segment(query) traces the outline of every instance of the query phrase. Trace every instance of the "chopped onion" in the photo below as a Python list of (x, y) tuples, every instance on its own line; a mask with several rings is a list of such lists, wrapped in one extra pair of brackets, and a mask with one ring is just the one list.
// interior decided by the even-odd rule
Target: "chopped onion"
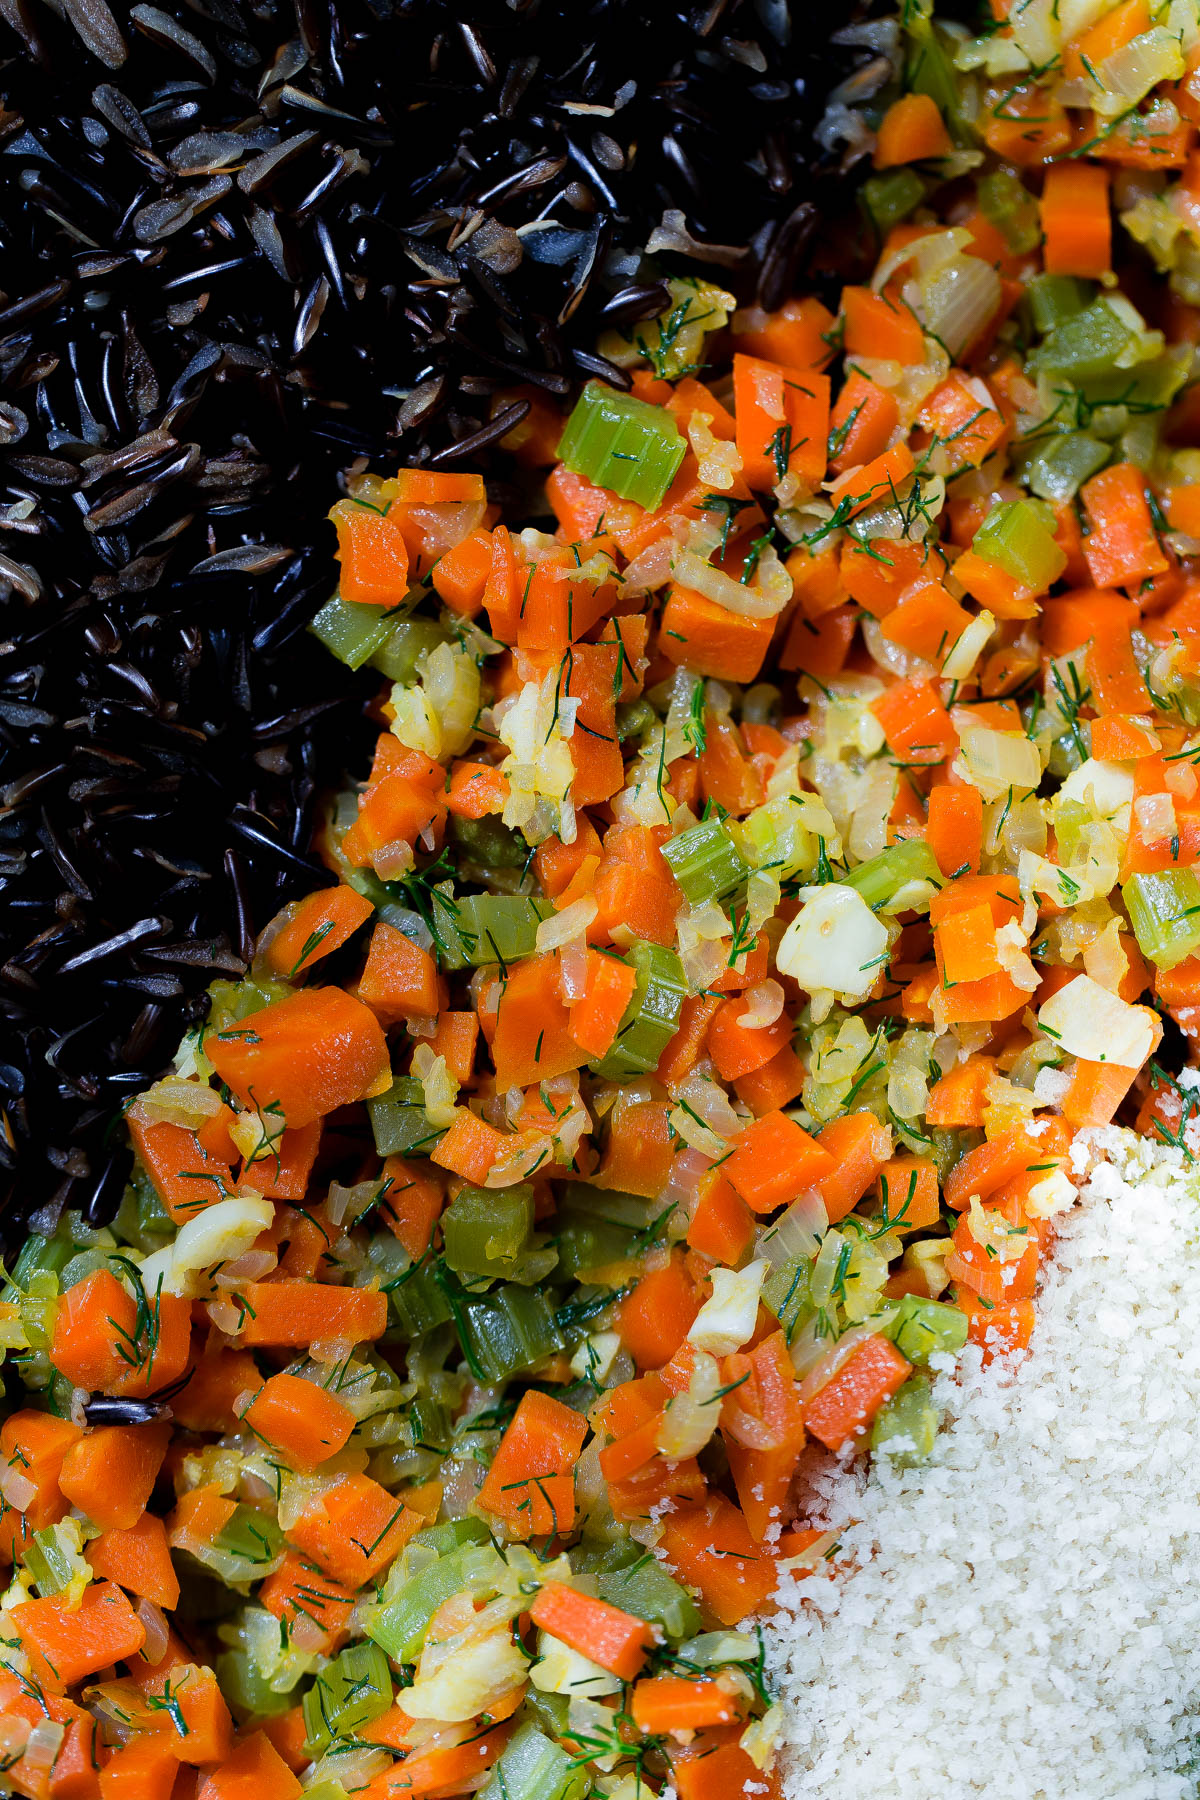
[(1095, 1062), (1104, 1062), (1124, 1068), (1142, 1068), (1155, 1047), (1161, 1031), (1149, 1009), (1129, 1004), (1086, 975), (1081, 973), (1043, 1003), (1038, 1016), (1039, 1025), (1065, 1052)]
[(744, 584), (708, 564), (690, 550), (676, 550), (672, 571), (679, 581), (726, 610), (744, 617), (771, 618), (777, 616), (792, 597), (793, 582), (776, 555), (772, 564), (769, 548), (760, 559), (754, 584)]
[(673, 1396), (664, 1412), (656, 1433), (656, 1448), (669, 1461), (677, 1461), (696, 1455), (708, 1443), (721, 1419), (722, 1408), (716, 1397), (722, 1383), (717, 1358), (701, 1349), (694, 1352), (692, 1369), (687, 1388)]
[(232, 1289), (244, 1282), (257, 1281), (275, 1269), (278, 1260), (275, 1252), (267, 1249), (258, 1250), (252, 1249), (221, 1267), (216, 1273), (214, 1279), (218, 1287)]
[(57, 1758), (67, 1731), (63, 1724), (47, 1719), (39, 1722), (30, 1732), (25, 1744), (23, 1759), (26, 1778), (31, 1780), (37, 1775), (49, 1773)]
[(142, 1651), (147, 1664), (157, 1664), (165, 1654), (169, 1641), (169, 1629), (164, 1615), (160, 1607), (144, 1597), (139, 1599), (134, 1610), (145, 1631), (145, 1640)]
[(594, 896), (586, 895), (559, 912), (553, 913), (541, 921), (536, 931), (535, 948), (539, 954), (559, 949), (585, 937), (586, 931), (597, 915), (600, 906)]
[(789, 1261), (811, 1261), (819, 1249), (821, 1238), (828, 1229), (829, 1223), (824, 1201), (815, 1190), (809, 1190), (796, 1198), (781, 1216), (761, 1233), (756, 1246), (756, 1255), (764, 1257), (774, 1269)]
[(743, 1029), (762, 1029), (775, 1024), (782, 1014), (784, 1003), (784, 992), (780, 984), (772, 978), (768, 978), (745, 992), (743, 997), (746, 1009), (738, 1022)]
[(921, 280), (916, 308), (927, 330), (941, 341), (953, 357), (961, 356), (973, 341), (981, 335), (1001, 304), (1003, 293), (1001, 278), (993, 266), (977, 256), (961, 255)]
[(851, 1327), (831, 1346), (827, 1336), (817, 1336), (818, 1322), (815, 1318), (799, 1331), (790, 1348), (791, 1361), (796, 1372), (801, 1378), (796, 1397), (802, 1406), (823, 1388), (862, 1343), (877, 1333), (878, 1327), (864, 1324)]
[(970, 676), (996, 627), (995, 617), (985, 608), (965, 628), (946, 655), (941, 668), (942, 678), (949, 680), (964, 681)]
[(397, 839), (384, 844), (372, 853), (372, 866), (380, 879), (387, 881), (400, 879), (414, 867), (415, 858), (412, 845), (404, 839)]
[(0, 1494), (16, 1512), (25, 1512), (37, 1496), (38, 1489), (35, 1484), (16, 1467), (10, 1464), (0, 1465)]
[(585, 936), (578, 936), (563, 946), (560, 951), (560, 990), (564, 1001), (569, 1004), (581, 998), (586, 991), (588, 967), (588, 948)]
[(776, 966), (810, 992), (818, 988), (860, 997), (872, 988), (888, 946), (888, 931), (856, 890), (839, 883), (829, 883), (821, 887), (802, 891), (806, 904), (787, 929), (777, 949)]
[(1022, 732), (1004, 732), (965, 721), (960, 728), (961, 756), (955, 761), (954, 769), (979, 789), (986, 801), (1008, 796), (1011, 789), (1020, 796), (1036, 790), (1041, 781), (1042, 763), (1037, 747)]

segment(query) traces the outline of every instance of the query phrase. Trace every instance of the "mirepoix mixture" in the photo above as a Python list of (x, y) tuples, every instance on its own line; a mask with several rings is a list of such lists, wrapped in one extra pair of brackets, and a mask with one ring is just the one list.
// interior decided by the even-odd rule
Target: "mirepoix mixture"
[(503, 517), (478, 474), (355, 471), (334, 508), (342, 582), (313, 628), (342, 662), (381, 672), (372, 770), (333, 803), (319, 846), (333, 880), (271, 923), (247, 979), (213, 984), (210, 1018), (126, 1114), (135, 1172), (112, 1228), (90, 1229), (72, 1212), (26, 1244), (10, 1274), (0, 1325), (11, 1356), (0, 1477), (9, 1584), (0, 1603), (0, 1742), (6, 1790), (38, 1800), (380, 1800), (482, 1791), (488, 1800), (777, 1795), (780, 1733), (759, 1627), (782, 1569), (838, 1562), (796, 1476), (860, 1453), (921, 1461), (939, 1431), (929, 1377), (971, 1343), (988, 1359), (1030, 1343), (1039, 1265), (1073, 1196), (1071, 1139), (1118, 1116), (1190, 1153), (1194, 1096), (1155, 1061), (1162, 1038), (1200, 1017), (1200, 387), (1190, 387), (1200, 332), (1200, 20), (1194, 0), (1029, 0), (975, 38), (911, 5), (878, 39), (905, 74), (882, 91), (862, 214), (878, 253), (839, 293), (762, 314), (706, 280), (671, 277), (668, 311), (597, 348), (628, 373), (629, 390), (590, 382), (566, 417), (538, 396), (508, 441), (523, 501)]

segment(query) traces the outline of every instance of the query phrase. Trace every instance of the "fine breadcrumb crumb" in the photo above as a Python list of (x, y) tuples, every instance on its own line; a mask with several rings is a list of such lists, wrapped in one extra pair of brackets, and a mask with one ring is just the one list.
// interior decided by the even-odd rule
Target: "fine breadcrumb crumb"
[(982, 1367), (979, 1349), (967, 1347), (957, 1374), (939, 1376), (934, 1396), (949, 1416), (928, 1464), (910, 1471), (876, 1462), (866, 1484), (842, 1471), (825, 1485), (830, 1524), (839, 1531), (838, 1576), (784, 1577), (783, 1610), (768, 1631), (789, 1718), (786, 1800), (890, 1800), (905, 1793), (1003, 1796), (1003, 1800), (1184, 1800), (1196, 1794), (1200, 1738), (1200, 1173), (1189, 1171), (1179, 1150), (1159, 1150), (1110, 1126), (1076, 1143), (1075, 1172), (1087, 1175), (1080, 1207), (1063, 1219), (1041, 1298), (1032, 1352), (1015, 1367)]

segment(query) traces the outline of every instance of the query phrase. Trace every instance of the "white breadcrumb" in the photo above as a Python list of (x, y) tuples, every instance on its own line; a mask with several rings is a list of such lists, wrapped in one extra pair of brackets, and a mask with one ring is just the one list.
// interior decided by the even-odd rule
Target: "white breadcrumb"
[(1110, 1126), (1074, 1146), (1074, 1172), (1087, 1177), (1078, 1209), (1064, 1217), (1041, 1295), (1033, 1352), (1012, 1367), (981, 1368), (979, 1351), (968, 1346), (957, 1377), (939, 1376), (935, 1396), (948, 1418), (928, 1465), (912, 1470), (876, 1467), (865, 1487), (844, 1472), (828, 1479), (824, 1495), (847, 1575), (782, 1578), (785, 1609), (769, 1627), (770, 1651), (789, 1715), (784, 1790), (788, 1800), (903, 1800), (930, 1794), (1010, 1800), (1194, 1800), (1200, 1750), (1200, 1173), (1188, 1173), (1179, 1150), (1159, 1150)]

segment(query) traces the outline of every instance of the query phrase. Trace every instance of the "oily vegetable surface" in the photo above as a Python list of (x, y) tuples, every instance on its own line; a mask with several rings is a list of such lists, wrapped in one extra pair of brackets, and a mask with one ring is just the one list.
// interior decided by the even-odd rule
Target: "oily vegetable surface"
[(974, 40), (913, 10), (902, 23), (909, 85), (882, 113), (865, 207), (880, 242), (873, 272), (834, 297), (741, 309), (716, 282), (674, 280), (662, 315), (598, 340), (632, 389), (589, 384), (568, 416), (538, 400), (509, 440), (538, 524), (494, 505), (478, 475), (354, 469), (333, 509), (342, 579), (313, 629), (343, 663), (379, 670), (378, 743), (367, 779), (331, 804), (318, 844), (335, 883), (288, 908), (263, 935), (248, 980), (214, 983), (208, 1020), (125, 1116), (138, 1170), (111, 1230), (68, 1216), (13, 1267), (2, 1323), (24, 1389), (0, 1433), (10, 1587), (2, 1600), (9, 1780), (30, 1797), (170, 1791), (184, 1765), (206, 1800), (244, 1793), (486, 1794), (544, 1800), (673, 1786), (685, 1800), (776, 1783), (777, 1713), (753, 1628), (785, 1567), (836, 1568), (836, 1545), (805, 1514), (806, 1476), (860, 1450), (919, 1465), (939, 1428), (932, 1385), (969, 1338), (987, 1359), (1029, 1344), (1039, 1266), (1073, 1197), (1071, 1137), (1124, 1113), (1188, 1153), (1192, 1100), (1156, 1060), (1167, 1014), (1186, 1032), (1200, 1003), (1195, 579), (1200, 513), (1190, 382), (1198, 322), (1178, 241), (1166, 290), (1139, 277), (1143, 200), (1188, 219), (1195, 8), (1151, 15), (1127, 0), (1114, 13), (1035, 17), (1059, 48), (1038, 59), (1026, 20)]

